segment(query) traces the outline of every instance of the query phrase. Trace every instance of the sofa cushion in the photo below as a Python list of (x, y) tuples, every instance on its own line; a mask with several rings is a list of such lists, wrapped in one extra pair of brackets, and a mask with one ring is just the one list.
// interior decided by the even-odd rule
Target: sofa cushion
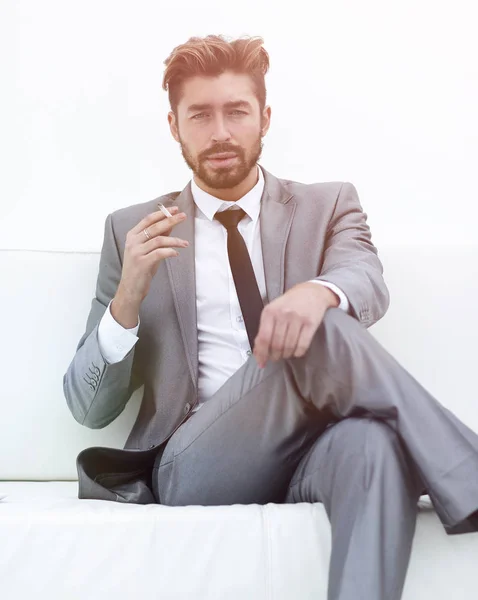
[[(124, 600), (153, 597), (182, 600), (325, 600), (330, 549), (330, 528), (323, 506), (319, 504), (274, 505), (236, 505), (223, 507), (139, 505), (77, 499), (77, 482), (0, 482), (0, 548), (0, 597), (12, 600), (47, 598), (51, 600)], [(478, 535), (447, 536), (434, 512), (428, 508), (425, 498), (422, 502), (403, 600), (430, 598), (434, 600), (469, 600), (476, 596), (476, 562), (478, 555)]]

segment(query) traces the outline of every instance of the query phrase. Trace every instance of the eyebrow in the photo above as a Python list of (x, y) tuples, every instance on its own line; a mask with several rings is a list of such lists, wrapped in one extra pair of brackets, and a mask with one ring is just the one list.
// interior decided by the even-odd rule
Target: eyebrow
[[(227, 102), (223, 105), (226, 109), (237, 108), (246, 108), (250, 109), (252, 108), (249, 102), (242, 100), (238, 101), (233, 101)], [(192, 112), (205, 110), (209, 110), (213, 108), (213, 104), (204, 103), (206, 104), (193, 104), (188, 107), (187, 111)]]

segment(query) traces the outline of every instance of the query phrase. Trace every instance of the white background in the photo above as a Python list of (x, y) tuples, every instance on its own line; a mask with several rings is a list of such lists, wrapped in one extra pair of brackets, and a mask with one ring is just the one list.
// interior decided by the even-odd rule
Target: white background
[(0, 99), (0, 248), (72, 251), (100, 251), (107, 213), (184, 187), (191, 176), (167, 127), (167, 93), (161, 89), (164, 61), (173, 48), (193, 35), (222, 34), (235, 37), (246, 34), (263, 36), (272, 62), (266, 81), (273, 122), (266, 138), (261, 164), (276, 176), (307, 182), (339, 180), (355, 183), (376, 244), (462, 244), (476, 243), (478, 138), (478, 40), (475, 1), (350, 0), (277, 2), (189, 0), (181, 2), (106, 0), (2, 0), (0, 7), (1, 94)]
[[(89, 430), (73, 421), (64, 399), (61, 381), (84, 329), (97, 275), (98, 254), (102, 245), (104, 221), (109, 212), (185, 187), (191, 175), (167, 127), (167, 94), (161, 89), (164, 61), (174, 47), (196, 34), (261, 35), (270, 54), (271, 68), (266, 80), (273, 119), (260, 164), (277, 176), (300, 181), (351, 181), (357, 188), (383, 263), (392, 301), (388, 315), (373, 328), (378, 339), (426, 388), (478, 433), (476, 362), (478, 275), (477, 201), (478, 127), (478, 36), (474, 2), (344, 0), (277, 2), (175, 2), (107, 0), (0, 0), (0, 283), (0, 313), (3, 317), (0, 362), (3, 368), (3, 434), (0, 445), (0, 479), (71, 479), (76, 476), (75, 459), (80, 449), (93, 445), (122, 447), (138, 410), (139, 398), (106, 430)], [(54, 252), (14, 252), (22, 249)]]

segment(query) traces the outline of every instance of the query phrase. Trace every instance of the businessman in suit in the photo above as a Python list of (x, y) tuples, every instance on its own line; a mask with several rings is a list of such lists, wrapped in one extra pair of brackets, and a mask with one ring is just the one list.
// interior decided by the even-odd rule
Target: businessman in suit
[[(258, 164), (272, 112), (265, 102), (264, 77), (270, 61), (259, 37), (228, 41), (212, 35), (179, 45), (165, 62), (164, 88), (170, 93), (169, 126), (194, 177), (183, 190), (112, 212), (106, 219), (97, 285), (86, 327), (64, 379), (64, 393), (74, 418), (87, 427), (100, 428), (112, 422), (122, 411), (134, 390), (145, 385), (141, 409), (124, 449), (88, 448), (78, 455), (79, 497), (168, 505), (288, 502), (323, 502), (332, 525), (332, 550), (329, 578), (329, 600), (393, 600), (401, 597), (415, 528), (418, 496), (427, 492), (447, 533), (478, 532), (478, 437), (428, 393), (366, 330), (388, 310), (389, 298), (380, 261), (355, 189), (350, 183), (305, 184), (276, 178)], [(170, 210), (170, 218), (157, 209), (158, 200)]]

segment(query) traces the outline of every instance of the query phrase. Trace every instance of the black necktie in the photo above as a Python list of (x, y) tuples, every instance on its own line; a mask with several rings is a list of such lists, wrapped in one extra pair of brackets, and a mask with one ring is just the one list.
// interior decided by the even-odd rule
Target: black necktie
[(227, 245), (229, 261), (241, 310), (243, 315), (251, 349), (253, 349), (254, 340), (259, 330), (260, 315), (264, 306), (254, 273), (248, 250), (242, 236), (237, 228), (238, 222), (247, 214), (241, 209), (234, 209), (215, 213), (215, 217), (227, 230)]

